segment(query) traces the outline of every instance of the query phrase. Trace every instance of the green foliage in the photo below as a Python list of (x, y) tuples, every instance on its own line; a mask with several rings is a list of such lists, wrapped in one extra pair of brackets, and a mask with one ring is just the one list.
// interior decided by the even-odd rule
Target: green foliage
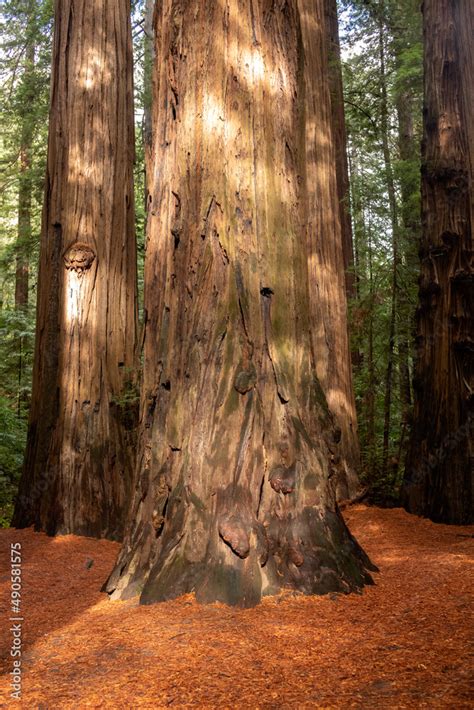
[(34, 315), (31, 308), (25, 310), (5, 309), (0, 312), (0, 526), (8, 526), (13, 510), (13, 501), (21, 471), (26, 436), (28, 412), (31, 395), (31, 382), (34, 334)]
[(13, 404), (10, 398), (0, 394), (0, 527), (8, 527), (13, 511), (13, 502), (20, 476), (23, 458), (23, 454), (26, 438), (26, 421), (24, 417), (18, 416), (18, 412), (13, 409)]
[[(0, 432), (0, 525), (9, 525), (24, 453), (31, 388), (34, 340), (36, 288), (46, 156), (53, 21), (53, 0), (4, 0), (0, 12), (2, 39), (0, 47), (0, 111), (3, 130), (0, 136)], [(143, 139), (144, 107), (150, 103), (150, 55), (146, 63), (146, 41), (143, 29), (144, 0), (133, 0), (132, 5), (132, 23), (135, 59), (135, 89), (136, 149), (134, 170), (139, 294), (142, 295), (145, 246), (145, 176)], [(135, 383), (137, 376), (127, 376), (121, 397), (114, 402), (123, 417), (135, 418), (139, 399)], [(29, 265), (29, 281), (28, 304), (19, 307), (15, 302), (16, 263), (18, 258), (25, 258)], [(18, 222), (20, 189), (23, 185), (30, 197), (28, 211), (27, 229), (20, 230)]]
[[(350, 0), (342, 4), (342, 49), (351, 192), (351, 208), (353, 228), (357, 293), (350, 306), (350, 322), (352, 347), (355, 354), (354, 380), (363, 465), (362, 475), (377, 502), (396, 500), (402, 476), (409, 417), (402, 383), (406, 367), (411, 380), (412, 360), (412, 323), (416, 304), (417, 254), (420, 229), (420, 163), (422, 75), (421, 15), (414, 0)], [(394, 258), (394, 220), (391, 212), (382, 142), (382, 110), (383, 88), (387, 96), (388, 114), (387, 138), (396, 194), (396, 232), (397, 256), (396, 269), (394, 365), (390, 383), (391, 395), (388, 466), (383, 469), (383, 449), (386, 385), (393, 290)], [(408, 111), (411, 132), (409, 156), (403, 146), (404, 123)], [(383, 44), (385, 70), (382, 75), (380, 60), (381, 40)]]
[[(355, 354), (355, 386), (363, 460), (363, 475), (377, 501), (395, 497), (403, 471), (404, 446), (408, 439), (407, 420), (401, 389), (402, 363), (407, 361), (401, 346), (407, 341), (412, 352), (412, 318), (416, 302), (417, 245), (420, 226), (419, 149), (421, 130), (422, 71), (421, 21), (417, 0), (344, 0), (341, 4), (344, 82), (351, 188), (350, 200), (353, 226), (357, 293), (350, 306), (352, 347)], [(0, 110), (3, 129), (0, 140), (0, 525), (8, 524), (23, 457), (31, 388), (37, 263), (46, 159), (53, 6), (51, 0), (4, 0), (0, 13), (2, 40), (0, 48)], [(152, 44), (146, 34), (145, 10), (152, 5), (144, 0), (132, 0), (132, 24), (135, 64), (136, 149), (134, 170), (139, 294), (142, 308), (146, 221), (145, 145), (151, 105)], [(399, 257), (397, 268), (396, 330), (389, 447), (390, 465), (382, 475), (385, 381), (387, 368), (394, 258), (392, 224), (387, 188), (387, 174), (382, 151), (381, 120), (382, 85), (379, 56), (380, 25), (382, 21), (386, 67), (384, 79), (389, 106), (388, 139), (396, 189)], [(128, 373), (123, 391), (114, 403), (120, 415), (134, 417), (138, 406), (137, 373)], [(30, 267), (29, 304), (19, 309), (15, 303), (16, 259), (26, 255)], [(410, 106), (416, 150), (405, 156), (400, 153), (399, 105)], [(22, 232), (18, 226), (19, 191), (22, 184), (30, 194), (30, 228)], [(23, 145), (29, 145), (26, 164), (20, 165)]]
[[(2, 40), (0, 49), (1, 65), (0, 111), (3, 129), (0, 140), (0, 416), (0, 525), (8, 525), (13, 511), (13, 501), (21, 471), (26, 435), (28, 411), (31, 394), (31, 383), (34, 336), (34, 304), (36, 296), (36, 266), (38, 254), (46, 154), (52, 15), (52, 0), (6, 0), (2, 5), (0, 17)], [(26, 264), (29, 272), (28, 303), (15, 303), (15, 291), (17, 260)], [(24, 195), (23, 224), (19, 225), (20, 192)]]

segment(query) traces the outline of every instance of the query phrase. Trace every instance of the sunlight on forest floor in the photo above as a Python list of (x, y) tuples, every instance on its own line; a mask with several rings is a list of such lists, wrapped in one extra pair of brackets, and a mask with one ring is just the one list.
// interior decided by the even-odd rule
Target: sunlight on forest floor
[(442, 526), (411, 516), (399, 509), (385, 510), (359, 505), (344, 512), (351, 529), (380, 569), (375, 585), (359, 595), (306, 598), (288, 595), (267, 600), (254, 610), (238, 610), (218, 605), (198, 606), (191, 595), (161, 605), (138, 607), (136, 601), (111, 603), (98, 590), (112, 567), (118, 544), (69, 536), (55, 540), (29, 531), (0, 530), (2, 615), (8, 606), (10, 542), (21, 542), (23, 558), (23, 691), (21, 704), (11, 702), (8, 675), (11, 669), (9, 626), (2, 623), (0, 701), (9, 707), (48, 708), (155, 708), (192, 706), (203, 708), (472, 708), (472, 626), (474, 527)]

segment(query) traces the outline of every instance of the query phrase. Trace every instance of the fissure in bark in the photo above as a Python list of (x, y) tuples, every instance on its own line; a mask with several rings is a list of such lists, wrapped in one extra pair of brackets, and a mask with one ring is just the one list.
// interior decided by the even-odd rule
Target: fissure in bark
[(403, 494), (404, 504), (409, 511), (427, 516), (436, 521), (460, 524), (472, 523), (474, 519), (474, 453), (473, 449), (474, 405), (474, 363), (472, 337), (474, 318), (473, 231), (474, 87), (474, 54), (472, 40), (474, 25), (474, 9), (470, 0), (425, 0), (423, 10), (425, 52), (424, 135), (422, 163), (422, 206), (423, 232), (420, 250), (421, 267), (417, 329), (418, 354), (414, 384), (415, 392), (414, 424), (407, 460)]
[(309, 167), (316, 159), (315, 135), (330, 154), (308, 97), (322, 70), (308, 46), (322, 37), (311, 2), (270, 3), (250, 1), (207, 4), (166, 0), (157, 7), (155, 81), (157, 114), (153, 124), (153, 175), (145, 281), (146, 332), (136, 488), (129, 532), (106, 588), (114, 599), (140, 594), (142, 603), (152, 603), (194, 590), (199, 601), (219, 601), (248, 606), (286, 586), (307, 593), (356, 590), (370, 581), (368, 560), (347, 529), (337, 509), (333, 479), (337, 472), (340, 433), (316, 374), (308, 266), (315, 237), (307, 227), (313, 196), (308, 187)]
[(25, 464), (13, 521), (17, 527), (33, 525), (51, 534), (72, 533), (121, 538), (131, 484), (129, 451), (134, 409), (130, 378), (135, 362), (136, 296), (136, 262), (134, 229), (133, 164), (133, 102), (130, 9), (128, 0), (56, 0), (48, 158), (39, 273), (36, 340), (32, 403)]
[(347, 200), (344, 194), (345, 140), (340, 67), (338, 60), (337, 16), (325, 0), (300, 9), (304, 15), (301, 27), (305, 58), (306, 152), (306, 166), (308, 201), (307, 223), (310, 242), (308, 249), (311, 314), (311, 331), (317, 373), (331, 412), (340, 431), (339, 470), (336, 476), (337, 500), (355, 497), (360, 488), (358, 473), (360, 459), (347, 323), (346, 273), (349, 266), (351, 233), (347, 233), (346, 212)]

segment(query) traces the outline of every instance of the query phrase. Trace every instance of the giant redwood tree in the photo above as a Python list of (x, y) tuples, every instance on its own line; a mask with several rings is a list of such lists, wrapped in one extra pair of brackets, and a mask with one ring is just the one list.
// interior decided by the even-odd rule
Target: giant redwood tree
[[(326, 349), (329, 355), (327, 367), (328, 383), (326, 387), (330, 405), (338, 418), (341, 431), (341, 458), (345, 475), (339, 479), (339, 497), (354, 498), (360, 487), (358, 476), (360, 457), (355, 400), (352, 378), (351, 359), (357, 365), (358, 353), (353, 351), (350, 360), (342, 355), (350, 347), (347, 332), (346, 299), (340, 295), (344, 275), (347, 298), (354, 298), (356, 288), (354, 268), (353, 241), (349, 196), (349, 180), (346, 131), (337, 6), (337, 0), (324, 0), (325, 15), (324, 19), (327, 46), (322, 56), (323, 72), (317, 84), (319, 91), (327, 91), (329, 86), (331, 112), (319, 117), (319, 126), (324, 118), (327, 132), (331, 137), (328, 141), (330, 148), (323, 171), (321, 162), (317, 160), (317, 166), (330, 188), (327, 200), (323, 204), (319, 198), (316, 202), (321, 212), (321, 226), (319, 232), (325, 236), (322, 241), (337, 248), (329, 256), (329, 263), (334, 266), (329, 272), (329, 285), (333, 290), (331, 298), (327, 299), (326, 330), (332, 329), (339, 342)], [(334, 303), (342, 305), (339, 321), (335, 319)], [(330, 214), (334, 232), (332, 238), (328, 238), (328, 228), (331, 223), (327, 218)], [(333, 217), (336, 202), (339, 210), (339, 219)], [(326, 99), (318, 102), (322, 106), (328, 104)], [(335, 358), (332, 353), (336, 350), (340, 355)], [(336, 285), (338, 292), (333, 292)], [(318, 347), (323, 347), (324, 340)]]
[(132, 173), (134, 143), (130, 0), (56, 0), (48, 157), (39, 272), (36, 344), (32, 402), (26, 456), (13, 522), (18, 527), (33, 525), (50, 533), (73, 533), (120, 538), (130, 491), (130, 415), (127, 408), (130, 373), (134, 365), (136, 317), (136, 267)]
[[(317, 100), (321, 80), (322, 3), (307, 0), (280, 2), (247, 0), (216, 2), (164, 0), (157, 5), (155, 17), (156, 47), (152, 174), (145, 281), (144, 367), (136, 483), (130, 526), (118, 560), (106, 586), (113, 598), (126, 598), (141, 592), (141, 603), (151, 603), (194, 590), (198, 600), (250, 605), (286, 586), (309, 594), (358, 589), (370, 581), (368, 560), (347, 529), (337, 508), (333, 480), (338, 474), (340, 432), (316, 373), (318, 338), (312, 336), (317, 298), (332, 300), (345, 274), (332, 273), (320, 254), (342, 246), (320, 245), (325, 236), (323, 221), (314, 217), (314, 196), (328, 189), (321, 174), (315, 187), (316, 164), (332, 154), (324, 110)], [(334, 352), (333, 358), (348, 358), (347, 352)], [(336, 319), (344, 309), (334, 302)]]
[(422, 193), (423, 233), (421, 247), (421, 268), (417, 332), (418, 356), (415, 384), (415, 410), (412, 437), (408, 455), (403, 493), (404, 504), (409, 511), (427, 516), (436, 521), (461, 524), (474, 522), (474, 450), (473, 446), (474, 408), (474, 365), (472, 335), (474, 318), (473, 224), (474, 98), (474, 7), (471, 0), (424, 0), (423, 9), (425, 53), (424, 140), (422, 163)]

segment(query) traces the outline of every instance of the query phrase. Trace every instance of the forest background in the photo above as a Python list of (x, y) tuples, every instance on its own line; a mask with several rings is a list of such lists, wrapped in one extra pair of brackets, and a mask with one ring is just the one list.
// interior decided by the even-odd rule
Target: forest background
[[(396, 505), (404, 471), (405, 449), (409, 439), (413, 390), (414, 324), (419, 266), (418, 251), (420, 232), (420, 167), (422, 96), (422, 45), (420, 8), (417, 0), (345, 0), (339, 3), (339, 29), (341, 45), (350, 190), (347, 205), (353, 230), (353, 266), (348, 278), (351, 347), (362, 461), (360, 473), (368, 499), (380, 505)], [(0, 334), (0, 525), (9, 526), (22, 465), (31, 392), (37, 276), (47, 141), (53, 6), (52, 0), (5, 0), (1, 11), (0, 80)], [(150, 119), (152, 47), (151, 15), (153, 3), (149, 0), (132, 1), (134, 59), (136, 139), (135, 187), (140, 300), (142, 296), (145, 246), (145, 148)]]

